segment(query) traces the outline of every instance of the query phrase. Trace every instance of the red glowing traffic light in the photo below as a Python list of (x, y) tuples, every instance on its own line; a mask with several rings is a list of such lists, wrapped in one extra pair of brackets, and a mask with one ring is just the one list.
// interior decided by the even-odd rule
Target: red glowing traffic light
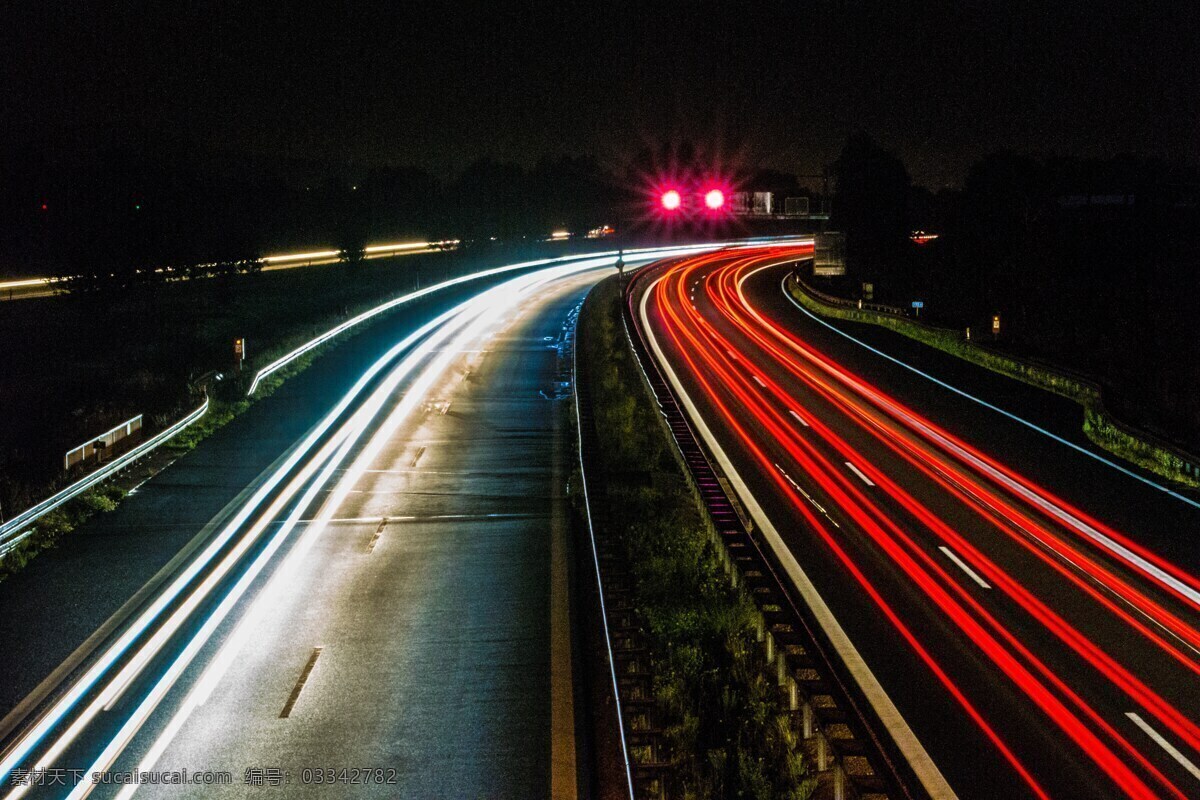
[(674, 211), (680, 208), (682, 200), (679, 190), (671, 189), (664, 192), (661, 196), (660, 201), (663, 208), (668, 211)]
[(714, 188), (710, 190), (705, 194), (704, 199), (705, 205), (711, 210), (717, 210), (723, 207), (725, 202), (725, 197), (723, 192), (719, 189)]

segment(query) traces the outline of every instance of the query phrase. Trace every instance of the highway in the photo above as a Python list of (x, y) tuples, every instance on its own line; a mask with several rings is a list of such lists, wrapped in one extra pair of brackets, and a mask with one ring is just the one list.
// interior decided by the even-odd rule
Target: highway
[[(1039, 392), (924, 350), (893, 333), (826, 324), (797, 307), (781, 286), (793, 263), (812, 254), (810, 245), (694, 256), (649, 270), (634, 282), (629, 301), (634, 317), (713, 457), (727, 476), (799, 597), (808, 605), (928, 794), (935, 797), (1014, 798), (1200, 797), (1200, 560), (1194, 546), (1200, 513), (1195, 497), (1170, 494), (1093, 456), (1078, 429), (1081, 413)], [(905, 367), (917, 360), (924, 375)]]
[[(327, 796), (357, 768), (356, 796), (435, 795), (450, 784), (473, 796), (575, 796), (577, 767), (567, 585), (564, 493), (571, 456), (563, 402), (571, 390), (567, 335), (588, 286), (611, 272), (617, 255), (612, 253), (545, 259), (479, 273), (485, 278), (431, 294), (332, 351), (193, 452), (151, 479), (115, 512), (95, 518), (0, 588), (4, 717), (0, 722), (0, 798), (129, 797), (138, 787), (92, 781), (101, 772), (112, 781), (137, 773), (229, 773), (231, 797), (255, 793), (257, 770), (289, 776), (288, 796)], [(627, 263), (698, 251), (689, 246), (626, 252)], [(195, 784), (193, 797), (212, 797), (212, 785)]]
[[(179, 570), (172, 582), (26, 729), (12, 738), (4, 766), (32, 776), (35, 770), (128, 770), (187, 752), (192, 770), (228, 770), (242, 789), (246, 768), (287, 769), (296, 780), (288, 796), (304, 795), (304, 769), (380, 767), (390, 772), (362, 792), (392, 797), (399, 786), (426, 795), (445, 780), (487, 795), (574, 797), (573, 709), (566, 623), (564, 464), (570, 463), (563, 437), (564, 322), (592, 282), (611, 269), (609, 257), (532, 272), (470, 297), (417, 328), (381, 357), (203, 548)], [(5, 797), (113, 796), (119, 788), (84, 781), (72, 786), (18, 786)], [(329, 785), (311, 784), (310, 796), (329, 796)], [(186, 749), (168, 749), (177, 732)]]
[[(260, 614), (240, 623), (248, 640), (218, 656), (230, 661), (210, 699), (185, 717), (176, 733), (160, 733), (150, 749), (165, 747), (153, 770), (229, 770), (241, 780), (247, 767), (281, 768), (292, 777), (287, 796), (330, 796), (331, 790), (312, 769), (351, 767), (384, 768), (384, 782), (345, 788), (356, 796), (437, 796), (451, 786), (477, 796), (574, 796), (573, 706), (566, 598), (565, 415), (560, 384), (565, 320), (598, 275), (594, 272), (558, 281), (523, 300), (521, 310), (494, 332), (459, 338), (447, 370), (425, 393), (416, 414), (381, 438), (336, 479), (316, 516), (325, 525), (300, 534), (311, 549), (271, 594), (256, 601)], [(207, 797), (211, 788), (145, 787), (142, 797)], [(564, 752), (554, 761), (552, 743)]]

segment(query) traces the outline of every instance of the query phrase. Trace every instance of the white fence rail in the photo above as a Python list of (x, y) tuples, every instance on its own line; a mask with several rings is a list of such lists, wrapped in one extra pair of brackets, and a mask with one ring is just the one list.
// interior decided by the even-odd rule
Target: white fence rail
[(142, 429), (143, 415), (139, 414), (108, 431), (67, 452), (64, 458), (64, 469), (69, 470), (74, 466), (92, 457), (97, 451), (96, 445), (99, 441), (104, 443), (103, 448), (109, 448)]
[(202, 417), (209, 409), (209, 401), (206, 396), (203, 403), (180, 420), (102, 467), (92, 472), (46, 499), (20, 513), (0, 525), (0, 558), (4, 557), (18, 543), (34, 532), (35, 528), (29, 527), (41, 516), (83, 493), (129, 465), (142, 456), (154, 450)]

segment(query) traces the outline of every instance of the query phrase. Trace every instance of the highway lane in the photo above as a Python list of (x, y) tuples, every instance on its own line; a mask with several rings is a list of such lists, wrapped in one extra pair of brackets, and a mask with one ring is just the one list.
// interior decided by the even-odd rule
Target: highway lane
[(327, 414), (332, 403), (354, 385), (366, 367), (381, 358), (397, 341), (480, 290), (505, 278), (499, 276), (432, 295), (384, 318), (361, 333), (338, 344), (306, 369), (139, 488), (112, 513), (96, 516), (20, 572), (0, 584), (0, 639), (10, 644), (0, 650), (0, 717), (4, 716), (194, 538), (206, 539), (271, 473), (288, 451)]
[[(1076, 471), (1102, 468), (1052, 440), (892, 365), (887, 370), (855, 353), (856, 374), (821, 349), (838, 336), (800, 314), (779, 290), (786, 267), (763, 266), (805, 255), (795, 250), (755, 256), (699, 257), (669, 270), (652, 288), (640, 281), (648, 327), (744, 489), (750, 507), (812, 581), (889, 701), (901, 712), (910, 755), (928, 753), (944, 775), (943, 790), (966, 797), (1194, 796), (1198, 794), (1198, 609), (1194, 559), (1180, 565), (1156, 556), (1153, 546), (1195, 523), (1194, 509), (1109, 469), (1092, 488), (1104, 492), (1103, 508), (1120, 495), (1141, 511), (1141, 525), (1114, 530), (1085, 514), (1090, 497), (1060, 496), (1050, 467), (1039, 470), (1037, 483), (988, 456), (994, 436), (1025, 455), (1046, 453), (1045, 465), (1066, 465), (1072, 490)], [(886, 393), (873, 384), (874, 374), (886, 374)], [(939, 775), (929, 774), (926, 785), (938, 787)], [(928, 403), (939, 416), (919, 414)]]
[[(342, 506), (354, 480), (334, 480), (342, 469), (362, 470), (411, 418), (425, 412), (429, 396), (502, 317), (529, 302), (542, 285), (585, 271), (597, 279), (596, 269), (612, 259), (592, 259), (523, 275), (475, 296), (419, 329), (376, 363), (280, 470), (188, 567), (82, 677), (66, 685), (67, 694), (5, 753), (6, 771), (19, 764), (23, 770), (86, 768), (86, 775), (106, 768), (125, 755), (145, 726), (158, 724), (171, 704), (194, 702), (196, 683), (184, 694), (172, 690), (199, 677), (218, 681), (227, 650), (213, 651), (235, 621), (256, 613), (282, 579), (287, 586), (305, 551), (327, 526), (301, 523), (332, 484), (336, 492), (320, 509)], [(65, 796), (52, 786), (20, 786), (4, 796)], [(74, 787), (69, 797), (85, 797), (92, 787), (85, 781)], [(514, 624), (529, 624), (529, 616), (515, 616)], [(248, 612), (242, 598), (258, 597)], [(242, 625), (234, 637), (245, 637)]]
[[(551, 620), (552, 584), (565, 591), (565, 561), (551, 562), (565, 553), (565, 468), (568, 450), (560, 383), (565, 319), (598, 276), (593, 273), (558, 283), (522, 306), (520, 316), (459, 360), (424, 402), (423, 412), (389, 436), (380, 451), (343, 480), (321, 513), (333, 515), (308, 556), (253, 631), (254, 648), (235, 661), (208, 702), (190, 715), (154, 769), (228, 769), (240, 778), (247, 767), (282, 768), (293, 778), (287, 796), (330, 796), (330, 786), (302, 784), (309, 767), (384, 767), (395, 784), (353, 787), (354, 796), (574, 796), (573, 730), (566, 618)], [(282, 719), (299, 674), (318, 646), (321, 652), (297, 699)], [(203, 786), (187, 791), (147, 788), (138, 797), (207, 797)], [(552, 775), (552, 726), (559, 715), (557, 745), (566, 751)], [(221, 795), (250, 796), (257, 790), (248, 787)]]
[[(410, 332), (479, 291), (507, 278), (499, 274), (440, 291), (392, 311), (350, 336), (344, 336), (309, 367), (289, 380), (270, 397), (255, 403), (250, 409), (139, 488), (116, 511), (94, 517), (16, 575), (0, 583), (0, 667), (0, 720), (9, 713), (135, 595), (154, 592), (182, 549), (209, 539), (274, 471), (290, 451), (326, 415), (333, 403), (351, 389), (365, 370)], [(0, 741), (5, 738), (10, 728), (0, 721)]]
[[(102, 770), (126, 758), (140, 757), (130, 746), (168, 722), (171, 708), (195, 701), (196, 679), (206, 676), (220, 645), (274, 575), (295, 569), (293, 554), (312, 546), (310, 530), (325, 531), (329, 526), (304, 524), (327, 489), (345, 466), (382, 447), (421, 406), (440, 378), (499, 317), (523, 308), (541, 285), (583, 272), (610, 269), (616, 255), (580, 258), (499, 282), (411, 328), (398, 342), (377, 341), (384, 351), (373, 361), (350, 361), (341, 367), (359, 375), (331, 409), (329, 403), (338, 397), (332, 386), (314, 387), (321, 395), (319, 420), (200, 531), (132, 602), (128, 614), (101, 633), (91, 651), (46, 682), (44, 698), (6, 740), (0, 772), (5, 780), (71, 769)], [(63, 796), (51, 787), (19, 784), (4, 797)], [(35, 652), (39, 629), (17, 626), (24, 642), (19, 655)], [(550, 696), (562, 696), (569, 681), (552, 675)], [(108, 575), (84, 572), (81, 577), (103, 587)], [(656, 253), (627, 254), (627, 261), (657, 258)], [(132, 505), (142, 505), (154, 492), (140, 490)], [(56, 625), (54, 603), (40, 615)], [(88, 786), (81, 782), (69, 796), (84, 797)], [(346, 498), (336, 496), (322, 507), (337, 508)], [(560, 748), (552, 760), (557, 764), (571, 755)], [(554, 596), (561, 606), (565, 592), (561, 586)]]

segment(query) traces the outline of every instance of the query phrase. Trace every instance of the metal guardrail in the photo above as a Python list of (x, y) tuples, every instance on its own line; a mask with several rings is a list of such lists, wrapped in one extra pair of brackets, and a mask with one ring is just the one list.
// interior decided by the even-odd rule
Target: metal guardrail
[[(1184, 475), (1184, 481), (1200, 481), (1200, 456), (1152, 431), (1123, 422), (1106, 406), (1102, 384), (1086, 373), (1026, 355), (1019, 355), (992, 347), (985, 341), (963, 340), (964, 345), (986, 358), (993, 359), (992, 366), (939, 346), (936, 339), (917, 337), (907, 331), (924, 331), (931, 337), (946, 337), (957, 340), (964, 339), (961, 330), (938, 327), (910, 317), (903, 309), (866, 303), (859, 307), (856, 302), (828, 295), (813, 288), (793, 272), (789, 279), (800, 292), (820, 303), (847, 311), (870, 311), (897, 318), (884, 327), (1000, 374), (1067, 398), (1080, 404), (1085, 412), (1085, 423), (1094, 416), (1094, 424), (1109, 427), (1132, 441), (1131, 450), (1140, 451), (1136, 455), (1173, 468)], [(1154, 469), (1090, 437), (1100, 446), (1144, 468), (1168, 478), (1178, 480), (1169, 473)], [(1123, 471), (1193, 505), (1195, 501), (1119, 467)], [(1072, 443), (1063, 441), (1069, 446), (1091, 456), (1096, 456)], [(1097, 431), (1095, 436), (1105, 440), (1104, 431)], [(857, 321), (871, 323), (869, 318), (859, 317)]]
[(827, 304), (842, 308), (856, 310), (868, 310), (900, 317), (908, 318), (909, 314), (905, 309), (888, 305), (864, 301), (851, 300), (824, 293), (816, 289), (801, 279), (798, 270), (794, 270), (793, 275), (795, 280), (802, 290), (810, 295)]
[[(623, 251), (606, 251), (540, 259), (485, 270), (445, 281), (400, 297), (370, 309), (332, 328), (272, 362), (257, 372), (248, 391), (248, 397), (253, 394), (263, 379), (294, 360), (349, 329), (390, 309), (448, 287), (481, 278), (521, 269), (566, 262), (591, 259), (616, 258), (622, 254), (632, 261), (647, 261), (657, 252), (715, 249), (725, 243), (639, 248)], [(201, 405), (178, 422), (104, 466), (0, 525), (0, 560), (33, 531), (25, 529), (38, 518), (101, 482), (159, 446), (202, 417), (210, 407), (207, 395)]]
[(262, 368), (255, 374), (247, 393), (248, 397), (253, 395), (263, 380), (299, 357), (334, 338), (345, 331), (396, 307), (421, 298), (445, 288), (482, 278), (520, 269), (573, 260), (617, 256), (616, 251), (608, 253), (593, 253), (528, 261), (473, 273), (448, 280), (404, 295), (369, 309), (313, 338)]
[(19, 543), (37, 529), (28, 527), (46, 513), (55, 509), (120, 471), (172, 438), (198, 420), (208, 411), (210, 399), (206, 396), (202, 404), (174, 424), (129, 451), (44, 500), (29, 508), (0, 525), (0, 558), (4, 557)]
[(710, 521), (710, 533), (735, 584), (741, 582), (760, 610), (759, 636), (796, 730), (807, 746), (817, 769), (819, 795), (841, 800), (847, 797), (913, 798), (914, 777), (908, 775), (901, 757), (893, 752), (889, 741), (877, 732), (877, 725), (852, 687), (853, 681), (836, 657), (819, 627), (793, 598), (781, 578), (774, 557), (749, 530), (720, 473), (653, 357), (640, 329), (632, 303), (635, 284), (648, 273), (641, 272), (627, 286), (622, 315), (628, 339), (650, 392), (657, 400), (664, 424), (676, 445), (676, 454)]
[(98, 436), (94, 436), (88, 441), (66, 452), (64, 456), (64, 470), (69, 470), (74, 466), (88, 460), (96, 453), (98, 443), (104, 450), (140, 431), (143, 426), (143, 414), (138, 414)]
[(621, 747), (627, 795), (631, 800), (636, 798), (635, 785), (628, 738), (626, 730), (627, 721), (623, 709), (617, 655), (614, 649), (609, 617), (611, 611), (606, 605), (601, 553), (597, 538), (597, 526), (594, 520), (595, 515), (590, 500), (593, 492), (600, 494), (603, 487), (596, 485), (596, 475), (586, 467), (587, 453), (594, 453), (598, 443), (592, 411), (591, 397), (586, 384), (581, 381), (578, 366), (578, 335), (572, 345), (573, 389), (576, 415), (580, 470), (585, 514), (598, 594), (600, 616), (606, 648)]

